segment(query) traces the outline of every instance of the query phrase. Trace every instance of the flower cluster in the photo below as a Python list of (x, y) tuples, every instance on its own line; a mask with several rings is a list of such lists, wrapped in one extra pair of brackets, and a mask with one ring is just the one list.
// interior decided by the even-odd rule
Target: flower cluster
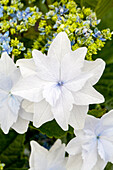
[[(20, 0), (11, 0), (11, 2), (9, 2), (9, 0), (6, 1), (0, 1), (0, 31), (2, 32), (0, 35), (0, 54), (5, 51), (9, 54), (11, 53), (15, 56), (20, 55), (18, 54), (22, 53), (20, 52), (25, 50), (24, 44), (18, 40), (17, 39), (18, 34), (23, 32), (27, 31), (30, 27), (35, 25), (37, 21), (41, 16), (41, 11), (40, 13), (37, 7), (28, 7), (24, 10), (22, 10), (23, 5)], [(16, 35), (16, 39), (14, 41), (14, 35)], [(10, 3), (10, 6), (7, 4)]]
[(0, 53), (5, 52), (9, 53), (8, 54), (12, 53), (12, 55), (17, 56), (22, 52), (20, 51), (24, 51), (25, 49), (24, 45), (22, 44), (24, 43), (18, 42), (20, 41), (16, 38), (14, 39), (10, 39), (9, 35), (9, 31), (5, 32), (4, 34), (0, 33)]
[[(106, 29), (101, 31), (97, 27), (100, 22), (101, 21), (97, 19), (96, 15), (97, 14), (90, 9), (91, 8), (87, 8), (83, 7), (81, 10), (74, 1), (74, 0), (65, 1), (61, 0), (60, 2), (55, 2), (54, 4), (50, 5), (49, 6), (50, 10), (46, 14), (45, 16), (42, 16), (42, 19), (39, 24), (38, 29), (40, 33), (37, 40), (35, 40), (33, 45), (33, 49), (38, 49), (42, 51), (42, 52), (46, 52), (52, 41), (52, 40), (59, 32), (64, 31), (67, 33), (69, 38), (71, 42), (72, 48), (74, 50), (80, 47), (85, 46), (89, 49), (88, 50), (86, 57), (88, 60), (92, 60), (92, 56), (93, 54), (97, 54), (97, 51), (104, 47), (106, 40), (110, 40), (112, 35), (110, 32), (110, 29)], [(30, 56), (30, 50), (28, 50), (27, 55), (24, 57)]]

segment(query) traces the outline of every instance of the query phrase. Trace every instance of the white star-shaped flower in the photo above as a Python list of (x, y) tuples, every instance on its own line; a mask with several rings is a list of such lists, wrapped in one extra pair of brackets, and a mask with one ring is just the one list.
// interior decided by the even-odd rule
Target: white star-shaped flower
[(66, 166), (65, 151), (65, 145), (60, 143), (62, 142), (58, 139), (54, 144), (49, 151), (43, 147), (41, 146), (36, 142), (35, 141), (31, 141), (31, 152), (30, 159), (29, 164), (30, 162), (30, 169), (28, 170), (66, 170)]
[(8, 133), (10, 128), (16, 129), (15, 130), (19, 133), (23, 133), (27, 131), (29, 121), (24, 119), (24, 115), (25, 116), (25, 118), (27, 113), (21, 107), (21, 101), (23, 100), (22, 98), (18, 96), (13, 94), (12, 91), (13, 87), (15, 86), (19, 79), (20, 79), (21, 75), (19, 68), (16, 67), (13, 61), (8, 55), (6, 52), (3, 52), (0, 61), (0, 126), (4, 133)]
[(53, 41), (49, 48), (47, 56), (43, 54), (37, 50), (33, 50), (32, 55), (33, 53), (33, 59), (22, 59), (17, 62), (17, 64), (20, 68), (23, 78), (13, 91), (14, 94), (18, 95), (34, 103), (30, 104), (24, 101), (23, 107), (28, 111), (33, 109), (33, 123), (35, 127), (39, 127), (43, 124), (55, 118), (57, 122), (63, 130), (68, 130), (68, 124), (77, 129), (83, 128), (87, 111), (88, 111), (88, 104), (94, 104), (104, 102), (104, 97), (96, 91), (93, 87), (98, 81), (102, 74), (105, 67), (105, 63), (102, 59), (98, 59), (95, 61), (86, 61), (85, 56), (87, 52), (87, 48), (83, 47), (78, 49), (74, 51), (71, 50), (70, 40), (65, 32), (60, 32), (57, 36)]
[(71, 140), (68, 144), (66, 148), (66, 150), (69, 154), (70, 156), (67, 165), (67, 170), (103, 170), (108, 162), (109, 162), (113, 163), (113, 110), (111, 110), (111, 111), (104, 115), (101, 119), (93, 117), (94, 116), (87, 116), (84, 129), (75, 131), (75, 133), (76, 137)]

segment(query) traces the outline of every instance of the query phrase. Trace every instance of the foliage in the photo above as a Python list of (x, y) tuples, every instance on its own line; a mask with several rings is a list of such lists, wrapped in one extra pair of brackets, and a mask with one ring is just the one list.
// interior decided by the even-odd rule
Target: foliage
[(5, 168), (6, 170), (8, 169), (12, 170), (18, 167), (19, 168), (23, 168), (23, 165), (25, 164), (25, 160), (26, 162), (24, 155), (23, 157), (24, 147), (25, 135), (20, 135), (13, 131), (10, 131), (10, 133), (6, 135), (0, 130), (0, 158), (1, 162), (5, 163)]
[(60, 138), (67, 135), (67, 133), (73, 134), (73, 128), (71, 127), (70, 126), (68, 131), (63, 131), (56, 122), (54, 119), (53, 121), (49, 122), (46, 123), (39, 128), (39, 130), (42, 134), (46, 134), (47, 136), (51, 138), (51, 137)]

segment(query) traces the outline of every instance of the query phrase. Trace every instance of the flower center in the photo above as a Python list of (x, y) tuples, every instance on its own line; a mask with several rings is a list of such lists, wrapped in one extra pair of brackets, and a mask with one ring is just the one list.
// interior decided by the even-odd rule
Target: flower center
[(11, 94), (11, 90), (9, 93), (9, 96), (14, 96)]
[(95, 138), (99, 139), (101, 137), (99, 135)]
[(64, 83), (61, 81), (60, 81), (56, 84), (59, 86), (63, 86)]

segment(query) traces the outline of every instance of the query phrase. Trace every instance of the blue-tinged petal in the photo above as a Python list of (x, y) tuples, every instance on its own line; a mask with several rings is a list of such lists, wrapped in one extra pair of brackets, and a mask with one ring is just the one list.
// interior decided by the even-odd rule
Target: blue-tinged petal
[(9, 130), (13, 124), (14, 123), (16, 122), (18, 117), (18, 113), (13, 113), (9, 107), (8, 102), (8, 98), (6, 102), (4, 102), (4, 103), (0, 109), (0, 126), (4, 133), (6, 134), (10, 131)]
[(0, 89), (3, 90), (8, 93), (11, 89), (13, 85), (13, 83), (9, 76), (7, 76), (4, 74), (0, 74)]
[(7, 97), (8, 99), (8, 94), (4, 91), (0, 89), (0, 109), (3, 105), (5, 101), (6, 103)]
[(20, 108), (20, 99), (19, 99), (15, 96), (11, 94), (9, 94), (9, 96), (8, 103), (9, 107), (13, 113), (14, 114), (18, 114), (18, 112)]
[(45, 85), (43, 92), (43, 96), (48, 103), (52, 106), (56, 106), (55, 105), (61, 94), (61, 90), (59, 86), (58, 87), (57, 83), (47, 83), (49, 84)]
[(105, 136), (101, 136), (99, 140), (98, 141), (98, 151), (100, 156), (104, 161), (108, 162), (112, 162), (113, 164), (113, 142), (110, 142), (108, 137), (107, 139)]
[(59, 125), (63, 130), (68, 130), (68, 126), (70, 114), (70, 110), (71, 111), (73, 107), (74, 99), (71, 92), (64, 87), (62, 86), (61, 92), (62, 90), (62, 92), (59, 98), (59, 99), (54, 107), (52, 107), (52, 111), (55, 119)]

